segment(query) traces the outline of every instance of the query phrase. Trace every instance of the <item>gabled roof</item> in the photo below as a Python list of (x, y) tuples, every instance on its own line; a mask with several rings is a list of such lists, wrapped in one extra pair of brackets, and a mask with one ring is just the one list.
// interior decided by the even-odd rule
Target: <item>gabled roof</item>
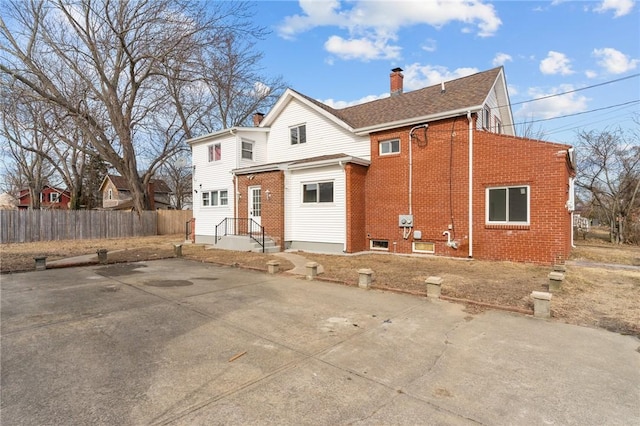
[[(269, 126), (291, 99), (295, 98), (345, 128), (357, 134), (363, 134), (382, 129), (402, 126), (459, 115), (469, 111), (476, 112), (483, 106), (495, 85), (507, 97), (503, 66), (453, 80), (444, 83), (444, 92), (441, 84), (340, 109), (336, 109), (291, 89), (286, 91), (260, 125)], [(511, 110), (506, 106), (510, 122)]]
[[(130, 191), (130, 189), (127, 180), (123, 177), (118, 175), (108, 174), (103, 181), (102, 185), (100, 187), (101, 191), (107, 179), (111, 181), (117, 190)], [(171, 190), (164, 180), (160, 179), (151, 179), (150, 181), (154, 186), (154, 191), (156, 194), (161, 193), (171, 193)]]
[(401, 122), (416, 118), (433, 116), (443, 113), (482, 106), (503, 70), (502, 66), (493, 69), (450, 81), (444, 83), (445, 91), (440, 84), (342, 109), (336, 111), (339, 117), (352, 125), (356, 129), (372, 127), (378, 125)]

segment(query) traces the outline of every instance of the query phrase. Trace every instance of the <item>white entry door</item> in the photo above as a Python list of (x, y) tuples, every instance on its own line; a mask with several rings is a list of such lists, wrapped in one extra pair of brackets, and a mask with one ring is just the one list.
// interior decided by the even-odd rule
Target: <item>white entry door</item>
[(249, 200), (248, 206), (249, 210), (248, 213), (248, 217), (252, 219), (259, 225), (261, 225), (261, 187), (249, 187)]

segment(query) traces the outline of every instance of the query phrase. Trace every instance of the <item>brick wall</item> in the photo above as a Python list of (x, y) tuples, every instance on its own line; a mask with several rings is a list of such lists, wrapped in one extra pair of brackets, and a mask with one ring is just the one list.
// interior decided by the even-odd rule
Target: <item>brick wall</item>
[[(248, 198), (249, 200), (248, 188), (254, 186), (260, 186), (262, 199), (261, 223), (265, 230), (265, 234), (274, 240), (276, 244), (282, 248), (284, 239), (284, 173), (281, 171), (274, 171), (238, 176), (238, 190), (240, 193), (240, 198), (238, 201), (238, 217), (243, 218), (248, 217)], [(266, 194), (268, 189), (269, 195)]]
[[(474, 215), (473, 258), (485, 259), (524, 261), (547, 264), (568, 256), (570, 248), (570, 215), (566, 208), (569, 171), (564, 152), (567, 146), (512, 137), (474, 130)], [(469, 257), (468, 197), (468, 123), (465, 117), (430, 124), (425, 136), (423, 128), (415, 130), (413, 136), (413, 164), (412, 207), (414, 218), (414, 229), (422, 232), (422, 241), (435, 243), (437, 255)], [(398, 214), (409, 214), (409, 126), (401, 129), (376, 133), (371, 136), (372, 163), (368, 170), (365, 188), (367, 203), (365, 230), (368, 238), (389, 240), (389, 251), (412, 253), (413, 235), (405, 240), (398, 224)], [(488, 186), (531, 184), (531, 224), (527, 228), (485, 226), (485, 191)], [(401, 149), (399, 154), (379, 156), (379, 142), (396, 138), (400, 139)], [(447, 238), (442, 233), (451, 227), (452, 238), (459, 243), (457, 250), (446, 246)]]
[(346, 182), (346, 216), (347, 238), (347, 252), (356, 252), (368, 249), (368, 245), (366, 237), (366, 219), (365, 215), (366, 209), (366, 202), (365, 191), (367, 171), (367, 167), (350, 163), (345, 166)]

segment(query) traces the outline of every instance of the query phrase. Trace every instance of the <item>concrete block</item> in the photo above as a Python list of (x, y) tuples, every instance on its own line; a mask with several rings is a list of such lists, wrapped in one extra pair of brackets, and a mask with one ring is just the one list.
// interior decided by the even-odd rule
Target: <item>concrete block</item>
[(441, 286), (443, 282), (443, 278), (436, 276), (430, 276), (425, 281), (427, 288), (427, 297), (432, 298), (439, 298), (441, 293)]
[(368, 289), (371, 287), (373, 270), (364, 268), (358, 270), (359, 278), (359, 287), (364, 289)]
[(276, 260), (269, 260), (271, 261), (267, 262), (268, 273), (271, 274), (275, 274), (279, 272), (279, 270), (280, 262)]
[(558, 272), (562, 272), (562, 273), (566, 272), (566, 265), (564, 264), (555, 264), (553, 267), (553, 271)]
[(98, 260), (100, 264), (104, 264), (107, 263), (107, 250), (105, 249), (99, 249), (97, 250)]
[(560, 290), (562, 282), (564, 279), (564, 274), (560, 272), (552, 272), (548, 274), (549, 284), (549, 291), (551, 292), (555, 292)]
[(46, 270), (46, 256), (36, 256), (38, 257), (34, 257), (35, 263), (35, 267), (36, 271), (39, 271)]
[(174, 255), (177, 257), (182, 257), (182, 244), (174, 244)]
[(309, 280), (313, 280), (317, 275), (318, 263), (314, 262), (307, 262), (305, 266), (306, 266), (306, 279)]
[(534, 300), (534, 317), (543, 318), (550, 318), (551, 314), (550, 303), (552, 297), (551, 293), (546, 292), (532, 291), (531, 296)]

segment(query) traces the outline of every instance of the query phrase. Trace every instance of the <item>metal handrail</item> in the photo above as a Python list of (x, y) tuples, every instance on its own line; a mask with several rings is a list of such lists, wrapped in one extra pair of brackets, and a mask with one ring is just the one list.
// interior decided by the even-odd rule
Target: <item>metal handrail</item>
[(224, 218), (221, 222), (217, 224), (215, 228), (214, 239), (215, 245), (223, 236), (230, 235), (234, 235), (241, 236), (248, 235), (250, 239), (256, 242), (262, 247), (262, 252), (265, 253), (265, 229), (252, 218)]

